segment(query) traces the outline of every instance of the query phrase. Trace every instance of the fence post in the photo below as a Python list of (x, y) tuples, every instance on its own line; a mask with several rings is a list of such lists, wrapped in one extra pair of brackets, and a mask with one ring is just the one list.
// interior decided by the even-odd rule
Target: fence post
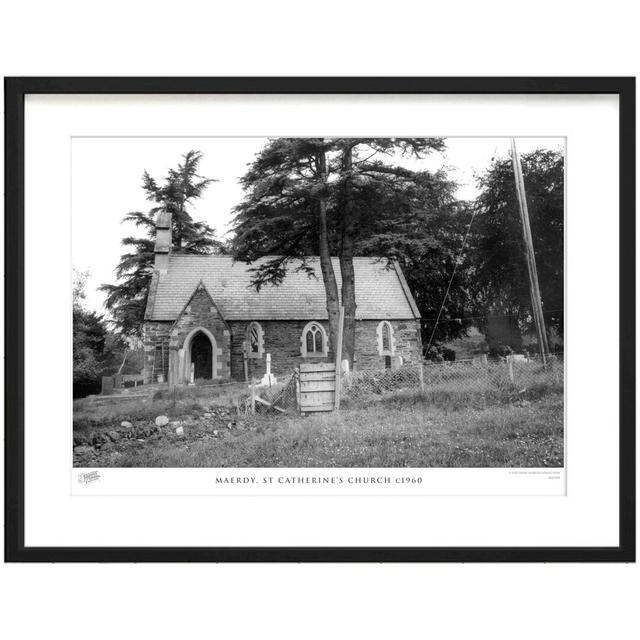
[(248, 361), (246, 345), (243, 345), (242, 350), (243, 363), (244, 377), (245, 382), (248, 382), (249, 378), (248, 367)]
[(511, 356), (507, 356), (507, 362), (508, 366), (509, 376), (511, 383), (514, 383), (514, 381), (513, 360)]
[(257, 397), (256, 388), (256, 382), (254, 378), (253, 377), (251, 382), (252, 392), (252, 413), (255, 413), (256, 401), (256, 395)]
[(420, 389), (421, 393), (424, 393), (424, 380), (423, 363), (419, 361), (418, 367), (419, 365), (419, 375)]

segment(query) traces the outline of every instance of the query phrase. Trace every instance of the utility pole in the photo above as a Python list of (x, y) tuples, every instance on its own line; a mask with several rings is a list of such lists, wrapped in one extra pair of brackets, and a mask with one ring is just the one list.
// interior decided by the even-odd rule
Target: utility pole
[(511, 141), (512, 160), (521, 221), (526, 255), (533, 315), (538, 337), (538, 341), (543, 363), (546, 367), (546, 361), (549, 350), (541, 299), (534, 251), (524, 184), (522, 169), (514, 137)]

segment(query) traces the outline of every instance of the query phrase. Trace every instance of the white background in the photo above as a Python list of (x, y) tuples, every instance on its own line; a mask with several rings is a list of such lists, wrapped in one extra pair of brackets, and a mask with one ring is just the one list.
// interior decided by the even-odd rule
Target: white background
[[(616, 326), (617, 274), (618, 105), (616, 96), (492, 96), (380, 96), (305, 95), (301, 96), (28, 96), (25, 111), (25, 252), (26, 370), (25, 406), (25, 545), (140, 546), (146, 545), (227, 546), (613, 546), (618, 543), (617, 338)], [(540, 496), (563, 491), (563, 479), (528, 478), (531, 489), (524, 489), (521, 476), (510, 475), (492, 485), (487, 470), (433, 469), (424, 474), (424, 494), (456, 494), (451, 500), (437, 495), (383, 496), (376, 486), (362, 487), (366, 497), (346, 497), (348, 486), (339, 500), (309, 497), (309, 487), (295, 487), (296, 498), (199, 496), (201, 492), (230, 493), (212, 482), (214, 476), (226, 473), (209, 470), (104, 470), (103, 486), (89, 485), (83, 493), (130, 494), (127, 499), (70, 496), (71, 444), (71, 407), (70, 220), (73, 149), (70, 140), (73, 135), (257, 135), (308, 135), (311, 129), (324, 135), (483, 136), (567, 136), (567, 321), (565, 326), (568, 495)], [(583, 311), (593, 300), (593, 290), (609, 290), (609, 349), (588, 349), (594, 333)], [(38, 385), (43, 373), (41, 334), (44, 309), (47, 332), (56, 338), (47, 342), (47, 363), (58, 363), (56, 384)], [(591, 155), (595, 136), (605, 163), (593, 163)], [(607, 260), (594, 260), (593, 246), (607, 247)], [(525, 499), (513, 498), (513, 493), (534, 493)], [(101, 242), (101, 233), (98, 227), (92, 242)], [(46, 260), (54, 244), (56, 259)], [(607, 371), (606, 377), (593, 376), (593, 371)], [(146, 497), (157, 486), (160, 496)]]
[[(555, 1), (516, 5), (511, 2), (425, 3), (326, 2), (303, 9), (303, 2), (282, 3), (114, 2), (105, 5), (65, 2), (50, 3), (20, 2), (3, 11), (0, 56), (4, 75), (468, 75), (629, 75), (638, 74), (637, 21), (628, 2), (561, 4)], [(391, 566), (13, 566), (0, 568), (3, 631), (16, 638), (209, 637), (297, 637), (571, 638), (632, 637), (638, 627), (637, 608), (640, 573), (637, 566), (521, 565)], [(593, 146), (594, 161), (600, 162), (597, 138)]]

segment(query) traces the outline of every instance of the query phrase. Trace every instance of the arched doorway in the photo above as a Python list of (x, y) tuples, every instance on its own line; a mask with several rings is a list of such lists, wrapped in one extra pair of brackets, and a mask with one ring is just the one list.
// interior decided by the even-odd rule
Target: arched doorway
[(182, 383), (189, 383), (199, 379), (211, 380), (218, 376), (217, 367), (217, 361), (218, 351), (215, 337), (209, 330), (203, 327), (196, 327), (186, 337), (182, 347), (179, 351), (178, 379)]
[(211, 379), (213, 376), (213, 353), (211, 341), (204, 333), (199, 332), (191, 339), (191, 362), (193, 369), (193, 376), (195, 380), (200, 379)]

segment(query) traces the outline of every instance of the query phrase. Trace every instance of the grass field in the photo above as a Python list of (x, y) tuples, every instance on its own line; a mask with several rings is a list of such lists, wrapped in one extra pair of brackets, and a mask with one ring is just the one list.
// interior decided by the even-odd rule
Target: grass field
[[(453, 396), (413, 393), (398, 393), (367, 405), (347, 405), (338, 413), (325, 413), (305, 417), (260, 415), (243, 418), (233, 417), (231, 412), (212, 414), (202, 399), (187, 399), (174, 404), (160, 398), (144, 407), (120, 407), (89, 419), (79, 411), (76, 416), (75, 435), (109, 429), (117, 419), (133, 419), (137, 425), (152, 424), (150, 417), (162, 413), (180, 420), (153, 434), (144, 433), (142, 438), (122, 439), (84, 456), (75, 456), (75, 466), (160, 467), (558, 467), (563, 465), (563, 394), (560, 388), (531, 388), (524, 394), (504, 394), (488, 398), (484, 395)], [(176, 435), (175, 426), (183, 425), (184, 435)]]

